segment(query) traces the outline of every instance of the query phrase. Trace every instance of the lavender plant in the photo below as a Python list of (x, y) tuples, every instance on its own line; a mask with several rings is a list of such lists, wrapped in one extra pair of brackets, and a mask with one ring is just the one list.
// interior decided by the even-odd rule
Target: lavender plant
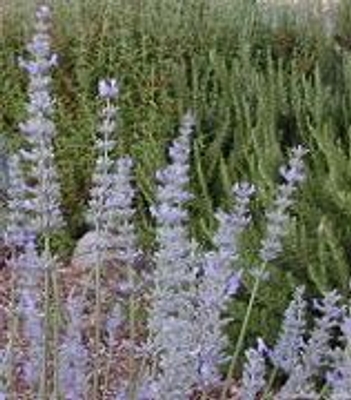
[(238, 356), (242, 349), (243, 342), (246, 334), (248, 324), (260, 284), (264, 277), (268, 263), (274, 260), (282, 251), (282, 240), (287, 233), (289, 220), (288, 209), (293, 202), (292, 197), (298, 186), (305, 179), (304, 164), (302, 159), (307, 151), (303, 147), (299, 146), (292, 149), (292, 154), (287, 166), (280, 167), (280, 174), (285, 182), (278, 186), (277, 194), (271, 209), (266, 212), (267, 225), (265, 237), (261, 240), (261, 248), (259, 252), (261, 263), (260, 268), (254, 271), (254, 275), (255, 279), (250, 298), (233, 355), (228, 370), (227, 378), (222, 393), (221, 400), (224, 400), (224, 396), (227, 391), (230, 379), (234, 371)]
[(112, 171), (113, 162), (110, 156), (111, 151), (115, 145), (112, 135), (116, 128), (116, 120), (117, 108), (113, 102), (118, 97), (118, 87), (115, 79), (109, 80), (101, 80), (98, 87), (100, 99), (105, 102), (105, 106), (101, 112), (101, 123), (98, 130), (101, 136), (96, 138), (96, 144), (97, 157), (95, 170), (93, 176), (93, 185), (91, 190), (91, 194), (88, 217), (97, 236), (92, 253), (94, 269), (93, 268), (94, 280), (95, 306), (94, 368), (93, 375), (93, 397), (96, 398), (100, 390), (100, 380), (102, 345), (101, 338), (102, 321), (101, 296), (101, 274), (104, 261), (109, 244), (108, 242), (111, 225), (113, 222), (113, 215), (114, 209), (111, 201), (114, 197), (112, 182), (114, 178)]
[[(51, 53), (50, 44), (50, 9), (46, 6), (40, 6), (36, 14), (35, 35), (27, 47), (30, 58), (26, 60), (21, 58), (18, 63), (29, 75), (29, 101), (26, 107), (29, 118), (18, 126), (25, 137), (25, 143), (18, 156), (14, 156), (11, 161), (13, 180), (10, 192), (10, 220), (6, 235), (13, 245), (22, 247), (23, 254), (12, 260), (12, 267), (19, 269), (18, 291), (19, 297), (18, 311), (23, 321), (23, 332), (28, 344), (28, 349), (23, 366), (25, 379), (33, 394), (37, 392), (42, 396), (46, 395), (47, 366), (50, 358), (49, 342), (50, 296), (50, 276), (55, 277), (54, 262), (51, 254), (49, 241), (51, 232), (62, 225), (62, 219), (59, 207), (60, 198), (56, 172), (54, 164), (53, 141), (55, 134), (55, 126), (52, 120), (54, 102), (50, 93), (50, 69), (57, 64), (57, 56)], [(36, 244), (39, 235), (43, 238), (44, 248), (42, 255), (37, 253)], [(43, 301), (40, 289), (45, 274), (45, 292)], [(58, 388), (54, 383), (54, 392)], [(54, 352), (54, 364), (56, 360)]]
[[(117, 128), (117, 118), (118, 108), (115, 103), (119, 93), (119, 88), (116, 79), (108, 79), (99, 81), (99, 98), (105, 103), (100, 113), (101, 121), (98, 131), (100, 135), (96, 139), (95, 145), (97, 154), (96, 166), (93, 176), (88, 218), (92, 225), (98, 239), (95, 244), (93, 252), (94, 261), (96, 308), (95, 313), (96, 317), (95, 350), (96, 363), (94, 369), (94, 392), (97, 396), (98, 386), (99, 355), (101, 351), (100, 347), (101, 343), (100, 337), (101, 333), (101, 268), (104, 264), (105, 257), (107, 251), (113, 251), (119, 263), (125, 267), (125, 284), (129, 289), (130, 342), (134, 342), (134, 307), (135, 272), (133, 268), (134, 260), (138, 253), (137, 248), (137, 241), (133, 222), (134, 212), (133, 203), (135, 194), (132, 184), (132, 171), (133, 163), (131, 158), (126, 156), (113, 161), (111, 152), (117, 144), (113, 137)], [(114, 316), (110, 314), (107, 318), (107, 324), (111, 326), (110, 322), (114, 320)], [(121, 288), (124, 282), (118, 282)], [(134, 356), (130, 354), (130, 363)], [(108, 247), (112, 245), (112, 250)]]
[[(127, 156), (114, 161), (110, 154), (115, 145), (112, 135), (116, 129), (116, 117), (118, 109), (114, 103), (120, 93), (115, 79), (99, 81), (99, 99), (104, 102), (99, 129), (100, 136), (96, 140), (97, 161), (93, 179), (89, 212), (90, 220), (101, 241), (96, 244), (95, 292), (96, 296), (95, 347), (92, 355), (83, 344), (82, 331), (83, 297), (68, 297), (67, 308), (69, 319), (67, 328), (59, 342), (56, 319), (49, 319), (51, 294), (58, 299), (56, 290), (55, 261), (50, 251), (49, 235), (63, 223), (58, 204), (60, 199), (54, 162), (53, 147), (55, 128), (52, 120), (54, 103), (50, 94), (50, 70), (56, 63), (56, 56), (51, 54), (49, 31), (50, 10), (44, 5), (37, 11), (36, 34), (27, 48), (33, 59), (19, 62), (30, 75), (28, 120), (19, 127), (27, 140), (24, 148), (10, 160), (9, 220), (6, 239), (21, 247), (22, 252), (9, 263), (18, 275), (18, 311), (28, 349), (21, 355), (24, 378), (29, 387), (31, 397), (78, 399), (91, 397), (97, 399), (105, 395), (100, 383), (102, 350), (101, 341), (101, 272), (108, 233), (116, 234), (118, 241), (116, 249), (117, 257), (128, 266), (128, 285), (133, 297), (135, 273), (132, 268), (137, 252), (136, 237), (133, 224), (133, 211), (132, 160)], [(236, 201), (233, 212), (217, 211), (218, 229), (213, 238), (214, 250), (203, 253), (188, 233), (189, 217), (186, 206), (192, 196), (189, 192), (190, 146), (195, 118), (189, 112), (182, 120), (179, 137), (174, 141), (169, 151), (170, 165), (156, 174), (157, 182), (156, 205), (150, 209), (156, 221), (156, 236), (158, 247), (154, 258), (155, 266), (148, 320), (149, 338), (146, 348), (152, 353), (151, 367), (143, 380), (130, 373), (130, 381), (115, 394), (117, 399), (183, 400), (192, 396), (199, 386), (205, 399), (207, 386), (222, 384), (219, 369), (226, 359), (224, 350), (227, 343), (222, 328), (229, 321), (221, 317), (228, 301), (236, 292), (241, 279), (239, 239), (250, 222), (248, 205), (254, 190), (250, 184), (236, 185), (233, 190)], [(320, 314), (308, 339), (305, 327), (306, 304), (303, 299), (303, 288), (297, 288), (292, 302), (286, 311), (281, 334), (275, 347), (270, 352), (259, 342), (258, 348), (247, 350), (240, 395), (243, 400), (255, 399), (265, 390), (266, 378), (265, 358), (268, 353), (275, 368), (284, 371), (286, 380), (275, 399), (318, 398), (317, 380), (327, 375), (327, 390), (333, 399), (348, 395), (350, 388), (350, 317), (340, 305), (340, 296), (335, 292), (328, 293), (322, 301), (315, 303), (315, 311)], [(268, 264), (282, 252), (282, 241), (288, 229), (288, 209), (292, 203), (292, 196), (304, 178), (303, 156), (306, 152), (301, 146), (293, 149), (289, 164), (279, 171), (286, 182), (280, 185), (272, 208), (267, 211), (267, 231), (258, 254), (262, 264), (257, 274), (246, 316), (228, 372), (230, 378), (243, 340), (258, 288)], [(112, 353), (115, 332), (126, 319), (118, 301), (107, 319), (108, 349)], [(341, 329), (343, 345), (334, 350), (332, 342), (337, 328)], [(89, 392), (89, 361), (93, 357), (93, 389)], [(133, 303), (129, 315), (131, 326), (128, 348), (133, 344)], [(38, 253), (37, 238), (44, 238), (44, 252)], [(6, 383), (0, 389), (4, 392), (12, 390), (12, 385)], [(222, 399), (227, 395), (228, 378), (224, 383)], [(53, 383), (47, 383), (51, 376), (48, 366), (53, 368)], [(45, 284), (44, 298), (40, 291), (43, 279)], [(4, 353), (3, 363), (7, 365), (7, 348)], [(49, 345), (55, 348), (49, 352)]]

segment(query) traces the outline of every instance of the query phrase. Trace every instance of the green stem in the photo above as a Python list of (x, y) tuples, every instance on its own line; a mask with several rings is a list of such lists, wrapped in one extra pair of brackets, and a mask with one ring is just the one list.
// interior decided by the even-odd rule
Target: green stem
[[(101, 321), (101, 308), (102, 310), (101, 301), (101, 270), (103, 259), (103, 255), (101, 251), (100, 244), (97, 253), (97, 262), (95, 268), (94, 282), (95, 300), (95, 322), (94, 343), (95, 347), (94, 356), (93, 386), (93, 392), (92, 399), (99, 399), (99, 384), (101, 361), (100, 357), (100, 353)], [(103, 240), (101, 233), (102, 233), (101, 229), (97, 229), (97, 235), (99, 240)]]
[(270, 391), (273, 385), (273, 384), (278, 372), (278, 368), (276, 367), (275, 366), (271, 374), (268, 382), (264, 392), (262, 396), (262, 400), (267, 400), (269, 399)]
[(246, 333), (251, 315), (253, 308), (258, 292), (259, 286), (261, 281), (261, 277), (265, 270), (267, 264), (263, 263), (255, 280), (246, 312), (242, 326), (240, 331), (239, 336), (228, 370), (221, 395), (220, 400), (225, 400), (227, 391), (229, 390), (232, 376), (240, 353), (241, 352)]

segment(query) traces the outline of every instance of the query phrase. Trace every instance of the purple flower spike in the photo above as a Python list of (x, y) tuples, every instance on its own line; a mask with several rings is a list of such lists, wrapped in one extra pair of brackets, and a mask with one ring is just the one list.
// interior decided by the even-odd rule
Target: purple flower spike
[(189, 166), (190, 146), (194, 119), (191, 113), (187, 113), (183, 118), (179, 131), (181, 135), (173, 142), (169, 152), (171, 162), (166, 168), (156, 174), (158, 183), (156, 197), (157, 203), (152, 209), (152, 213), (156, 220), (157, 231), (158, 250), (155, 255), (154, 290), (152, 294), (152, 303), (149, 317), (150, 345), (154, 352), (155, 359), (159, 359), (159, 371), (155, 376), (156, 400), (167, 398), (172, 399), (187, 399), (197, 381), (197, 370), (198, 364), (197, 355), (194, 351), (197, 347), (197, 336), (194, 330), (194, 322), (196, 318), (196, 293), (195, 289), (196, 273), (194, 266), (194, 253), (187, 229), (188, 215), (186, 204), (189, 197), (188, 189), (189, 181)]
[[(219, 210), (215, 215), (218, 221), (218, 228), (213, 240), (215, 249), (204, 254), (202, 261), (203, 276), (200, 278), (199, 289), (200, 305), (198, 315), (199, 330), (200, 334), (198, 338), (199, 350), (199, 383), (202, 387), (215, 383), (220, 375), (219, 368), (226, 359), (224, 349), (227, 345), (227, 339), (223, 332), (223, 324), (222, 314), (230, 297), (236, 294), (240, 285), (241, 271), (235, 266), (239, 256), (239, 237), (250, 222), (249, 207), (250, 199), (255, 192), (255, 188), (246, 182), (234, 185), (233, 192), (236, 201), (233, 212), (229, 213)], [(202, 360), (206, 360), (205, 369)]]
[(24, 171), (26, 172), (24, 179), (25, 183), (32, 182), (25, 187), (26, 210), (33, 222), (36, 234), (47, 233), (62, 226), (63, 222), (59, 207), (61, 198), (54, 158), (53, 140), (56, 134), (55, 125), (52, 119), (55, 102), (51, 94), (51, 80), (50, 71), (57, 61), (57, 56), (51, 53), (51, 47), (49, 31), (50, 9), (46, 6), (41, 6), (37, 12), (36, 31), (31, 41), (26, 47), (29, 54), (28, 59), (20, 59), (19, 64), (28, 74), (29, 81), (27, 111), (28, 117), (26, 121), (19, 124), (19, 128), (27, 142), (26, 149), (20, 152), (21, 163), (25, 165)]
[(261, 243), (262, 247), (260, 251), (261, 260), (265, 263), (272, 261), (282, 252), (282, 240), (287, 232), (289, 218), (287, 214), (288, 209), (292, 202), (292, 194), (296, 191), (297, 187), (305, 178), (304, 165), (302, 158), (308, 151), (301, 146), (298, 146), (292, 150), (292, 155), (287, 166), (280, 167), (280, 175), (284, 178), (285, 182), (278, 187), (278, 192), (272, 208), (266, 212), (267, 224), (267, 231), (266, 236)]

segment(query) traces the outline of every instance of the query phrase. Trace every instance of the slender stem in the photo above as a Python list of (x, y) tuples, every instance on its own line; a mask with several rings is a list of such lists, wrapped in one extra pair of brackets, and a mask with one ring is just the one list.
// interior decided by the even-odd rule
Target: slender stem
[(271, 374), (268, 382), (264, 392), (262, 396), (262, 400), (267, 400), (269, 399), (270, 391), (273, 385), (273, 384), (278, 372), (278, 368), (276, 367), (275, 366)]
[(220, 400), (225, 400), (226, 394), (230, 387), (230, 381), (234, 371), (240, 352), (241, 352), (247, 329), (253, 308), (257, 295), (262, 276), (264, 272), (266, 267), (266, 263), (263, 263), (256, 277), (246, 312), (236, 345), (235, 350), (230, 363), (225, 381), (221, 395)]
[(16, 280), (15, 273), (15, 269), (16, 263), (14, 254), (13, 256), (12, 254), (10, 263), (11, 267), (11, 295), (11, 303), (10, 330), (9, 343), (10, 359), (10, 363), (8, 371), (8, 391), (11, 400), (15, 400), (15, 385), (14, 387), (15, 379), (15, 347), (17, 326), (18, 318), (17, 320), (16, 299), (16, 288), (15, 284)]
[[(102, 257), (100, 245), (98, 245), (97, 254), (97, 262), (95, 266), (95, 280), (94, 284), (95, 298), (95, 332), (94, 343), (95, 347), (94, 356), (93, 386), (93, 394), (92, 398), (97, 399), (99, 398), (99, 387), (100, 365), (100, 346), (101, 324), (101, 271)], [(97, 229), (98, 240), (102, 240), (101, 235), (101, 230)]]
[(44, 273), (44, 336), (43, 361), (43, 367), (41, 380), (40, 387), (40, 393), (39, 398), (47, 398), (48, 394), (47, 390), (47, 386), (49, 377), (48, 371), (48, 367), (50, 355), (50, 320), (50, 272), (46, 265), (45, 268)]
[(128, 274), (128, 278), (129, 286), (131, 289), (131, 293), (129, 297), (129, 338), (130, 344), (128, 365), (129, 363), (129, 371), (130, 393), (130, 400), (134, 400), (136, 397), (136, 383), (134, 378), (135, 372), (135, 359), (134, 348), (136, 337), (136, 323), (135, 306), (136, 308), (134, 285), (134, 280), (133, 269), (129, 263), (127, 268)]
[(53, 397), (58, 399), (59, 393), (59, 339), (59, 293), (56, 264), (52, 258), (50, 258), (50, 265), (52, 284), (53, 304), (54, 308), (53, 313), (53, 322), (52, 327), (53, 331), (52, 335), (53, 345)]

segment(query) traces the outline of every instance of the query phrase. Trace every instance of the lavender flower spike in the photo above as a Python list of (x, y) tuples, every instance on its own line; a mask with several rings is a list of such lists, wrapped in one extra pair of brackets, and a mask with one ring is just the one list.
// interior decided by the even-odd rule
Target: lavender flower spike
[(28, 146), (20, 152), (22, 162), (26, 164), (28, 173), (26, 177), (33, 183), (26, 188), (27, 205), (26, 210), (34, 222), (36, 233), (47, 232), (62, 225), (62, 218), (59, 208), (60, 198), (57, 174), (54, 166), (53, 141), (56, 133), (55, 126), (51, 118), (54, 110), (54, 101), (51, 96), (50, 91), (51, 78), (50, 71), (57, 63), (57, 56), (51, 53), (49, 32), (50, 24), (50, 9), (46, 6), (41, 6), (37, 12), (36, 32), (31, 42), (26, 46), (30, 56), (28, 60), (20, 59), (19, 64), (29, 75), (29, 101), (27, 105), (28, 119), (19, 125), (20, 130), (27, 140)]
[(101, 80), (99, 83), (99, 97), (105, 102), (100, 114), (101, 118), (100, 124), (98, 128), (99, 135), (96, 139), (95, 146), (97, 154), (96, 166), (93, 175), (93, 185), (91, 191), (91, 199), (89, 205), (88, 221), (92, 224), (95, 230), (108, 229), (113, 223), (113, 204), (109, 204), (112, 193), (113, 175), (112, 171), (113, 163), (110, 154), (117, 142), (111, 138), (117, 127), (116, 119), (118, 109), (112, 100), (116, 100), (118, 92), (116, 85), (115, 80)]
[(185, 204), (191, 197), (188, 191), (189, 178), (188, 174), (189, 168), (190, 141), (194, 122), (193, 116), (189, 113), (183, 118), (180, 129), (180, 135), (173, 143), (169, 152), (171, 160), (170, 165), (157, 173), (158, 186), (156, 195), (157, 203), (152, 209), (152, 214), (156, 217), (158, 249), (155, 256), (154, 287), (148, 324), (150, 335), (149, 342), (155, 361), (159, 360), (158, 374), (149, 378), (155, 382), (155, 400), (160, 400), (166, 398), (170, 400), (183, 400), (188, 397), (197, 379), (197, 358), (196, 351), (197, 343), (194, 322), (196, 318), (196, 294), (195, 289), (196, 271), (194, 267), (193, 250), (186, 227), (188, 220), (188, 214), (185, 208)]
[(303, 147), (299, 146), (292, 150), (292, 156), (287, 166), (281, 167), (280, 174), (287, 181), (278, 187), (278, 193), (271, 210), (266, 213), (267, 221), (268, 219), (266, 236), (261, 244), (260, 257), (263, 262), (266, 263), (276, 258), (282, 249), (282, 239), (286, 233), (288, 220), (287, 209), (292, 203), (291, 195), (296, 191), (297, 185), (303, 181), (305, 177), (304, 170), (304, 166), (302, 158), (307, 152)]
[(203, 273), (199, 283), (199, 291), (200, 305), (197, 318), (200, 334), (198, 339), (199, 345), (199, 375), (198, 382), (202, 387), (216, 383), (220, 378), (219, 367), (225, 360), (224, 350), (227, 345), (227, 340), (223, 333), (223, 325), (228, 322), (221, 317), (228, 301), (236, 292), (240, 284), (240, 272), (235, 264), (239, 257), (239, 242), (240, 236), (250, 221), (248, 210), (249, 201), (255, 190), (253, 186), (247, 183), (234, 185), (233, 192), (236, 202), (233, 212), (227, 213), (220, 211), (215, 214), (219, 224), (218, 229), (214, 237), (215, 250), (204, 254), (202, 262)]

